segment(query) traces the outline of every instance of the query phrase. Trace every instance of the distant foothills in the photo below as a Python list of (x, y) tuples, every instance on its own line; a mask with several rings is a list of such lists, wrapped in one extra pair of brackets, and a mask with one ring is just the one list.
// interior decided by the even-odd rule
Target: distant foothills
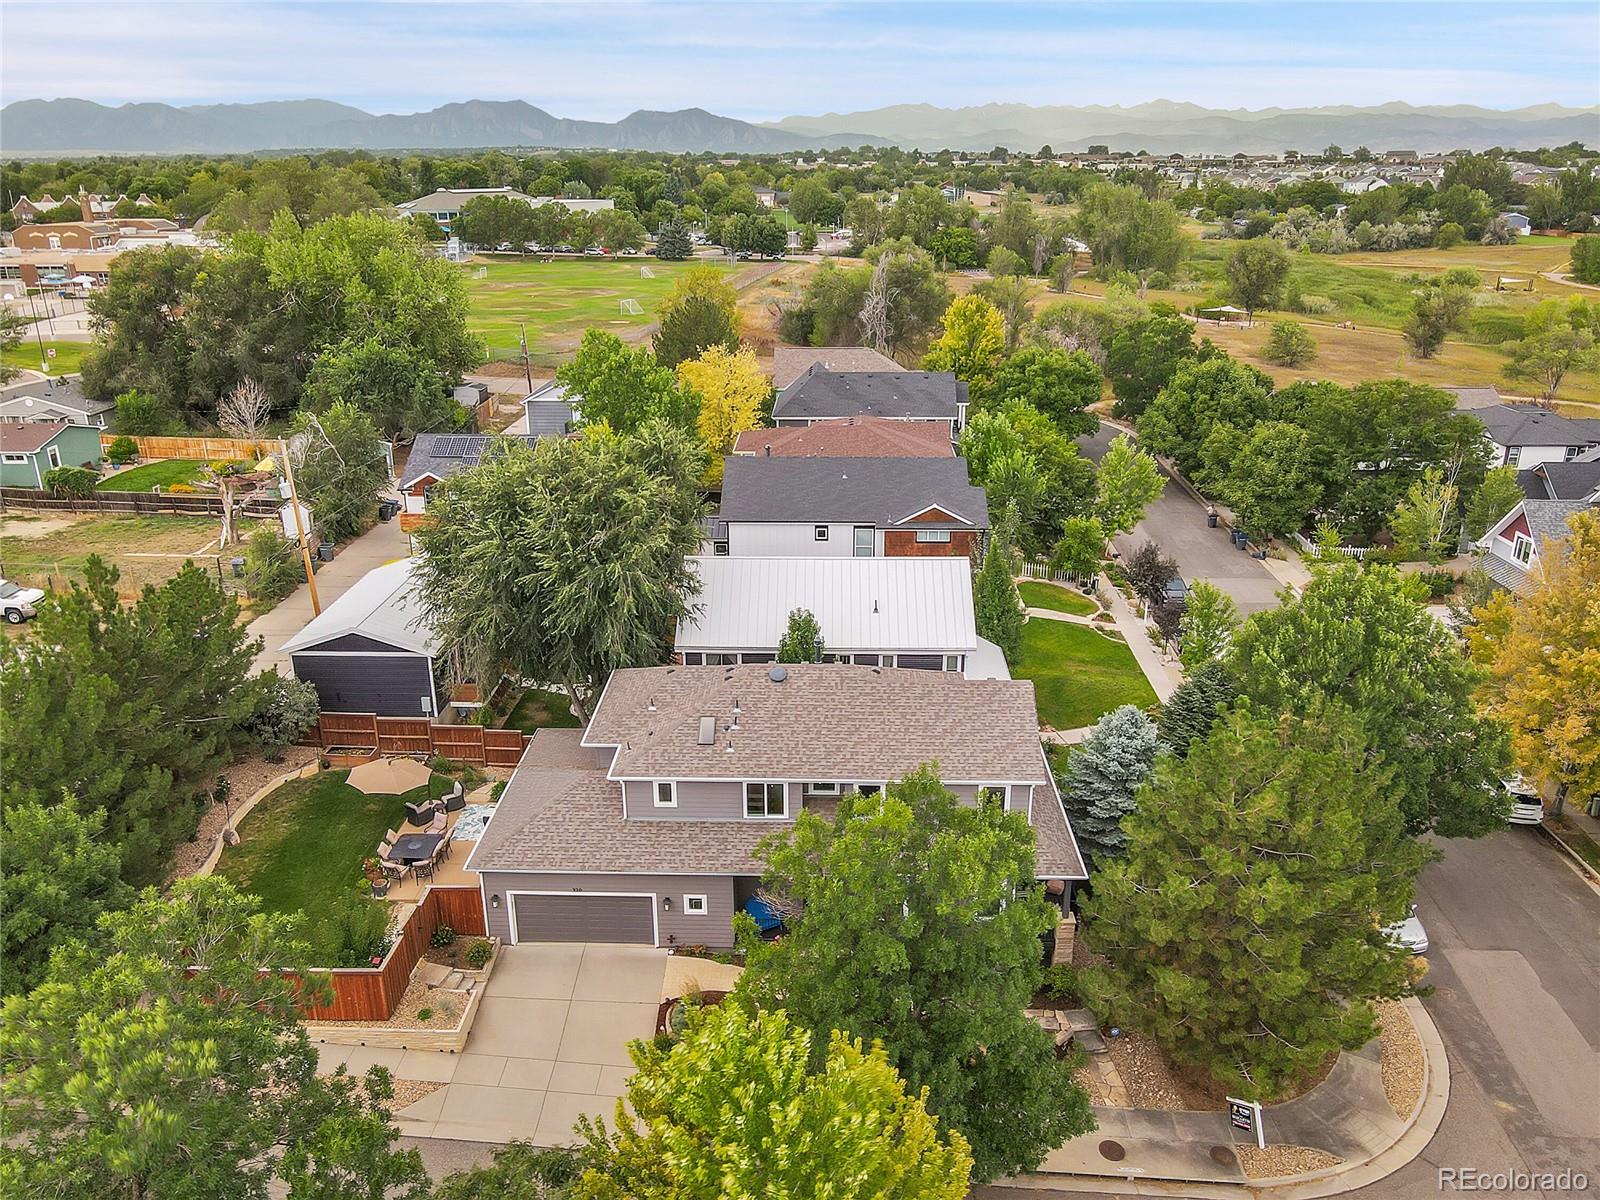
[(1398, 102), (1374, 106), (1216, 110), (1162, 99), (1129, 107), (993, 104), (955, 109), (916, 104), (752, 123), (693, 108), (670, 112), (639, 110), (614, 123), (556, 117), (524, 101), (464, 101), (413, 114), (373, 114), (347, 105), (316, 99), (177, 107), (156, 102), (110, 106), (64, 98), (14, 101), (0, 110), (0, 151), (14, 156), (66, 153), (204, 153), (328, 149), (402, 150), (504, 147), (649, 150), (668, 152), (779, 153), (881, 144), (932, 151), (1034, 150), (1047, 145), (1060, 154), (1103, 145), (1113, 151), (1200, 154), (1319, 152), (1328, 144), (1426, 152), (1600, 142), (1600, 107), (1572, 108), (1550, 103), (1506, 111), (1467, 105), (1417, 107)]

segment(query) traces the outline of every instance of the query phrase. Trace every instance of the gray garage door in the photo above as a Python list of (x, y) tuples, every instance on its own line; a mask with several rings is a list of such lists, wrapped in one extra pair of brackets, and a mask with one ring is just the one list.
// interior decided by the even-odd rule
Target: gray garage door
[(518, 895), (514, 897), (517, 940), (523, 942), (548, 941), (580, 941), (654, 944), (652, 899), (647, 896), (615, 896), (572, 894), (555, 896)]

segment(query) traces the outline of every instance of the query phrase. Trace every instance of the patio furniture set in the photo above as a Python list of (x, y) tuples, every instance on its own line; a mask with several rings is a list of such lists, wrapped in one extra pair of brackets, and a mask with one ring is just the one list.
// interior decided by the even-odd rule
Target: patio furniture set
[(409, 874), (419, 879), (432, 877), (438, 862), (450, 857), (454, 833), (448, 827), (448, 814), (466, 807), (462, 784), (458, 781), (446, 796), (419, 804), (407, 804), (408, 824), (421, 830), (402, 834), (390, 829), (378, 847), (377, 856), (385, 876), (397, 882), (402, 880)]

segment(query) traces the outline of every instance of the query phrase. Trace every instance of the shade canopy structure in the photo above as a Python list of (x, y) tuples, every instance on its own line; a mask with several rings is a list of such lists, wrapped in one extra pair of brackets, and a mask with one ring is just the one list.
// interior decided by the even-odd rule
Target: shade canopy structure
[(432, 775), (426, 765), (413, 759), (403, 758), (384, 758), (358, 766), (351, 771), (347, 780), (349, 785), (366, 794), (400, 794), (424, 786)]
[(1245, 315), (1246, 310), (1230, 305), (1224, 305), (1199, 310), (1204, 313), (1220, 313), (1241, 315)]

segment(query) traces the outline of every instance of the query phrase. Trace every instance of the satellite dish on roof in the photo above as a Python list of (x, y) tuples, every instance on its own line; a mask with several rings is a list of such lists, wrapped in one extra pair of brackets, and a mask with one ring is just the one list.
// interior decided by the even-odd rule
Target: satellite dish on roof
[(788, 675), (787, 669), (782, 666), (773, 666), (769, 672), (769, 679), (775, 683), (782, 683), (787, 679)]

